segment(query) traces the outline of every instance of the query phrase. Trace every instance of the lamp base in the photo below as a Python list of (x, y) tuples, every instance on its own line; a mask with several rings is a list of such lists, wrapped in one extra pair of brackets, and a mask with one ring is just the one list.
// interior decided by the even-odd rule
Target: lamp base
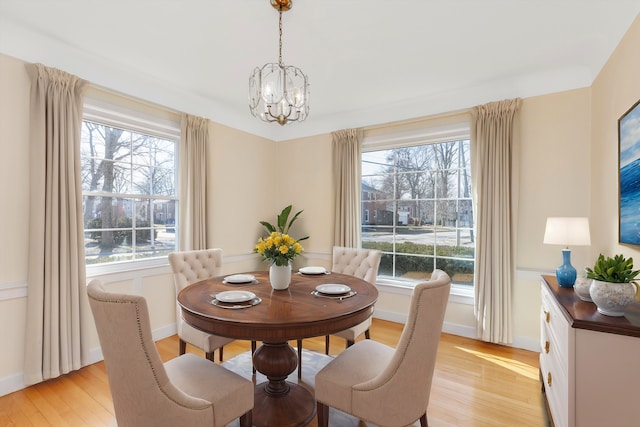
[(574, 286), (575, 281), (577, 277), (577, 272), (575, 268), (571, 265), (570, 258), (571, 251), (568, 249), (562, 249), (563, 260), (563, 264), (556, 269), (556, 276), (558, 283), (561, 287), (570, 288)]

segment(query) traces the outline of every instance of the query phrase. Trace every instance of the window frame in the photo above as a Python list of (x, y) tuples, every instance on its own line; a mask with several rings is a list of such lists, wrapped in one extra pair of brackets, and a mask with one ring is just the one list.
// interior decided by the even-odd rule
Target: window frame
[[(180, 220), (179, 216), (180, 190), (178, 169), (179, 165), (179, 152), (181, 132), (180, 114), (154, 105), (105, 91), (91, 86), (85, 96), (82, 120), (118, 128), (175, 142), (174, 161), (175, 187), (175, 199), (176, 206), (175, 219), (176, 235), (175, 239), (176, 251), (179, 246), (179, 240), (178, 225)], [(89, 264), (84, 263), (88, 277), (93, 276), (162, 267), (168, 266), (168, 257), (162, 255), (157, 257)], [(83, 191), (83, 199), (86, 193)], [(130, 197), (127, 193), (124, 197)]]
[[(365, 130), (362, 146), (362, 153), (423, 145), (471, 139), (471, 118), (469, 112), (455, 112), (425, 119), (383, 126)], [(376, 285), (386, 292), (407, 295), (411, 295), (413, 288), (420, 280), (396, 278), (388, 276), (377, 276)], [(452, 283), (449, 301), (473, 306), (475, 295), (475, 280), (473, 286)], [(472, 228), (475, 234), (475, 220)], [(472, 200), (473, 198), (473, 182), (472, 184)], [(474, 275), (477, 268), (474, 266)], [(359, 206), (362, 207), (362, 199)], [(476, 259), (474, 255), (474, 264)]]

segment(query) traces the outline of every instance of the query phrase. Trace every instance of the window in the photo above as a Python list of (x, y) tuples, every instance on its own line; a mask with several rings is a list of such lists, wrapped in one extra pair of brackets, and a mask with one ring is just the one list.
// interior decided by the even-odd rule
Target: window
[(365, 152), (362, 156), (362, 212), (369, 212), (362, 219), (362, 248), (381, 249), (383, 253), (378, 276), (396, 279), (427, 279), (435, 268), (447, 271), (455, 284), (472, 286), (475, 262), (475, 250), (470, 167), (470, 144), (467, 138)]
[(128, 121), (124, 115), (119, 116), (119, 120), (109, 120), (108, 116), (89, 106), (86, 110), (82, 127), (81, 146), (83, 213), (86, 261), (87, 265), (163, 257), (176, 250), (176, 234), (178, 202), (176, 184), (177, 162), (177, 133), (173, 135), (160, 131), (154, 133), (154, 128), (147, 123), (144, 128), (135, 124), (135, 120)]

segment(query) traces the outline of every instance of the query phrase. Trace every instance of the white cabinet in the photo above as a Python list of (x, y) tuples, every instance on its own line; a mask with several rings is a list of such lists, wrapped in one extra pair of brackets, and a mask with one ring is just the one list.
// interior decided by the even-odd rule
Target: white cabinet
[(574, 412), (566, 409), (575, 407), (575, 395), (570, 385), (574, 385), (574, 364), (569, 362), (575, 359), (575, 336), (571, 327), (564, 315), (560, 306), (546, 285), (542, 284), (541, 304), (542, 308), (541, 317), (541, 344), (540, 363), (541, 379), (546, 394), (547, 404), (556, 427), (576, 426)]
[(619, 318), (605, 316), (598, 313), (594, 304), (582, 301), (574, 294), (573, 289), (559, 287), (554, 276), (543, 276), (541, 287), (541, 333), (540, 374), (550, 415), (556, 427), (640, 427), (637, 390), (640, 382), (640, 305), (636, 304), (629, 308), (625, 317)]

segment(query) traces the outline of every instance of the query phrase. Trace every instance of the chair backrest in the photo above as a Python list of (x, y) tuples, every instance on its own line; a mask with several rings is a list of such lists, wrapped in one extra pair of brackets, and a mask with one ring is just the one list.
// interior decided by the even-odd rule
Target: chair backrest
[(333, 263), (332, 270), (333, 272), (352, 275), (362, 279), (374, 285), (378, 271), (382, 253), (378, 250), (341, 247), (333, 246)]
[[(391, 362), (380, 374), (371, 380), (354, 387), (353, 404), (355, 410), (360, 404), (378, 413), (370, 416), (382, 425), (408, 425), (420, 417), (425, 411), (428, 405), (439, 342), (451, 284), (450, 276), (440, 270), (434, 270), (430, 280), (416, 285), (411, 298), (408, 318)], [(384, 401), (385, 405), (376, 405), (372, 408), (371, 401)]]
[(167, 426), (182, 425), (213, 426), (213, 408), (210, 402), (187, 395), (171, 383), (152, 339), (148, 309), (145, 299), (141, 296), (107, 292), (99, 280), (92, 280), (87, 287), (90, 306), (93, 314), (105, 362), (117, 420), (119, 427), (136, 426)]
[(177, 252), (169, 254), (168, 258), (171, 266), (174, 277), (174, 282), (176, 289), (176, 296), (185, 286), (199, 281), (222, 275), (222, 249), (216, 248), (214, 249), (209, 249)]

